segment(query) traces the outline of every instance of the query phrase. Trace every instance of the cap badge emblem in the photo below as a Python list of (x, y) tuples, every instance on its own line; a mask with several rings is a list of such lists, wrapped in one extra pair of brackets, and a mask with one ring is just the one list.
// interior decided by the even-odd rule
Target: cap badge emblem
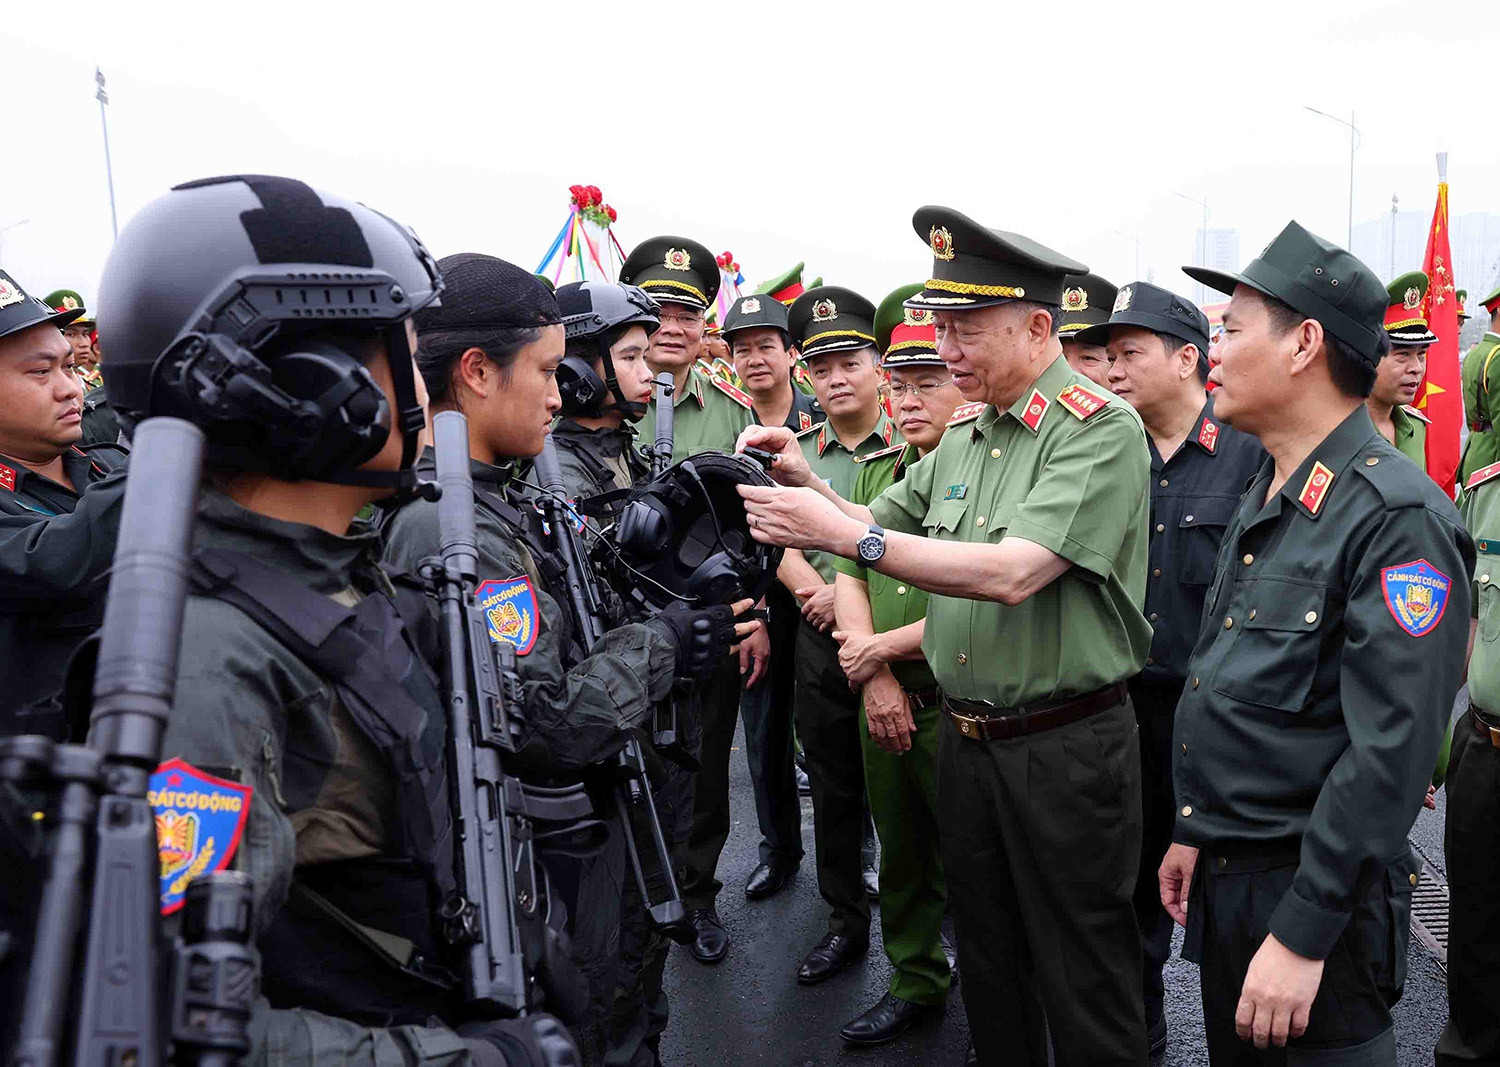
[(918, 327), (931, 325), (933, 321), (933, 314), (930, 309), (910, 308), (903, 308), (904, 325)]
[(1062, 298), (1062, 310), (1066, 312), (1082, 312), (1089, 308), (1087, 293), (1082, 287), (1065, 289)]
[(1112, 308), (1111, 314), (1118, 313), (1129, 309), (1133, 295), (1132, 287), (1126, 286), (1121, 289), (1118, 294)]
[(756, 297), (751, 297), (743, 300), (739, 309), (741, 314), (749, 315), (759, 313), (761, 309), (760, 300)]
[(0, 309), (25, 299), (24, 293), (7, 278), (0, 275)]
[(665, 253), (664, 266), (669, 270), (689, 271), (691, 266), (691, 255), (686, 249), (669, 248)]
[(947, 227), (933, 226), (930, 231), (929, 240), (934, 257), (939, 260), (950, 261), (954, 259), (953, 239)]
[(812, 308), (812, 321), (817, 322), (825, 322), (837, 317), (837, 307), (831, 299), (824, 298), (817, 301)]
[(1421, 293), (1418, 287), (1413, 286), (1407, 288), (1404, 294), (1403, 307), (1408, 310), (1415, 310), (1420, 306), (1421, 300)]
[(79, 301), (74, 297), (70, 295), (62, 298), (60, 310), (66, 311), (78, 309), (82, 306)]

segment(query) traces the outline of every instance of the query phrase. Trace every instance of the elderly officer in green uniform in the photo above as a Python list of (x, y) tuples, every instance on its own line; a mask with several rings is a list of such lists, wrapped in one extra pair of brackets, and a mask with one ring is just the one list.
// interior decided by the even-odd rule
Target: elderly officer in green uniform
[(1462, 508), (1477, 550), (1470, 627), (1471, 652), (1467, 672), (1469, 707), (1453, 726), (1453, 739), (1447, 767), (1447, 810), (1444, 842), (1449, 889), (1448, 986), (1449, 1018), (1434, 1052), (1438, 1067), (1500, 1063), (1500, 1015), (1496, 1011), (1493, 992), (1496, 976), (1500, 974), (1500, 924), (1495, 907), (1495, 887), (1500, 884), (1500, 832), (1494, 816), (1500, 805), (1500, 462), (1476, 471), (1465, 486)]
[(1419, 868), (1405, 839), (1424, 798), (1451, 701), (1462, 677), (1474, 548), (1449, 498), (1375, 430), (1365, 405), (1384, 346), (1385, 290), (1356, 257), (1291, 222), (1240, 275), (1187, 266), (1188, 275), (1232, 296), (1212, 374), (1216, 414), (1237, 429), (1256, 435), (1270, 453), (1225, 533), (1176, 722), (1174, 775), (1178, 815), (1173, 844), (1160, 869), (1162, 904), (1187, 929), (1183, 956), (1199, 964), (1208, 1051), (1213, 1063), (1394, 1063), (1395, 1045), (1390, 1012), (1404, 981), (1410, 898)]
[(1384, 322), (1384, 332), (1391, 349), (1379, 362), (1375, 383), (1366, 402), (1376, 429), (1422, 469), (1426, 470), (1426, 435), (1429, 418), (1412, 404), (1425, 375), (1428, 350), (1438, 339), (1429, 327), (1423, 311), (1430, 280), (1424, 272), (1416, 271), (1399, 276), (1387, 286), (1388, 302)]
[[(876, 1004), (840, 1029), (842, 1038), (858, 1045), (890, 1041), (945, 1001), (951, 981), (940, 927), (947, 901), (938, 843), (937, 794), (937, 746), (941, 716), (935, 678), (920, 652), (928, 598), (921, 590), (842, 558), (836, 560), (836, 607), (841, 666), (861, 695), (861, 743), (869, 802), (881, 842), (880, 874), (882, 938), (893, 972), (887, 993)], [(935, 448), (946, 427), (977, 418), (984, 405), (964, 403), (936, 349), (932, 312), (902, 305), (924, 287), (919, 283), (895, 290), (877, 308), (875, 330), (904, 442), (856, 457), (859, 470), (848, 500), (865, 506), (905, 475), (912, 464)]]
[(1065, 281), (1058, 334), (1066, 360), (1071, 368), (1097, 385), (1108, 389), (1109, 357), (1103, 345), (1084, 341), (1079, 335), (1086, 329), (1108, 322), (1117, 294), (1117, 288), (1097, 274), (1071, 275)]
[(1500, 287), (1479, 302), (1489, 317), (1488, 327), (1481, 340), (1463, 358), (1461, 373), (1464, 406), (1470, 435), (1466, 444), (1460, 468), (1459, 481), (1465, 483), (1479, 469), (1500, 460), (1500, 433), (1494, 426), (1496, 404), (1491, 403), (1491, 383), (1500, 382), (1500, 331)]
[(938, 807), (942, 853), (963, 967), (965, 1004), (979, 1064), (1049, 1063), (1048, 1033), (1057, 1065), (1147, 1062), (1141, 987), (1141, 948), (1131, 900), (1141, 846), (1140, 775), (1134, 716), (1125, 683), (1144, 663), (1152, 632), (1139, 607), (1146, 587), (1149, 462), (1141, 422), (1134, 410), (1068, 367), (1055, 333), (1067, 274), (1086, 274), (1088, 267), (1020, 235), (984, 228), (951, 208), (923, 207), (912, 221), (933, 252), (933, 277), (908, 306), (936, 311), (937, 346), (965, 400), (986, 402), (984, 414), (953, 431), (867, 509), (838, 500), (776, 429), (749, 430), (741, 442), (778, 451), (777, 478), (804, 488), (743, 490), (757, 539), (834, 552), (931, 594), (922, 650), (943, 692)]
[[(873, 843), (865, 837), (867, 822), (858, 719), (859, 701), (839, 661), (839, 644), (831, 635), (835, 625), (833, 556), (826, 552), (786, 552), (778, 577), (801, 603), (802, 617), (795, 642), (797, 727), (804, 751), (813, 804), (816, 854), (820, 893), (831, 909), (827, 933), (803, 958), (796, 973), (800, 984), (817, 984), (842, 970), (867, 949), (870, 909), (865, 871), (875, 880)], [(818, 400), (828, 420), (798, 435), (797, 440), (815, 476), (842, 497), (850, 494), (857, 469), (854, 457), (889, 446), (896, 428), (881, 406), (879, 357), (874, 331), (875, 306), (857, 293), (842, 287), (822, 286), (804, 292), (790, 307), (792, 340), (806, 360)]]

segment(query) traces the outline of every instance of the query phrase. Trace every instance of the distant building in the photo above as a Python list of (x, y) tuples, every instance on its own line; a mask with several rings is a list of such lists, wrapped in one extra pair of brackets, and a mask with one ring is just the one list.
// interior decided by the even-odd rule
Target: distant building
[[(1241, 266), (1239, 255), (1239, 235), (1237, 229), (1211, 228), (1205, 230), (1200, 228), (1196, 231), (1194, 244), (1191, 255), (1194, 264), (1228, 272), (1237, 272)], [(1200, 306), (1223, 298), (1215, 290), (1211, 290), (1200, 283), (1194, 283), (1193, 300)]]
[[(1427, 228), (1431, 220), (1431, 210), (1386, 212), (1376, 219), (1354, 226), (1352, 251), (1387, 283), (1400, 274), (1421, 268), (1427, 241)], [(1472, 299), (1490, 291), (1500, 277), (1500, 215), (1474, 212), (1451, 218), (1450, 242), (1456, 287), (1468, 289)]]

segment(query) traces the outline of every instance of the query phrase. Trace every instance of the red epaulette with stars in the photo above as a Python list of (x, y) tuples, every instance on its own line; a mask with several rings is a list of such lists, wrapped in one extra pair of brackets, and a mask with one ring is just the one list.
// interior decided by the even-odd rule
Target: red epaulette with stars
[(862, 464), (866, 462), (897, 454), (905, 448), (905, 444), (898, 444), (882, 449), (861, 456), (857, 456), (853, 459), (856, 464)]
[(710, 375), (710, 380), (713, 386), (721, 392), (730, 397), (747, 409), (751, 409), (753, 402), (748, 395), (733, 385), (714, 375)]
[(1329, 468), (1320, 462), (1316, 462), (1298, 499), (1300, 503), (1316, 516), (1324, 502), (1329, 487), (1334, 477), (1334, 472)]
[(986, 405), (982, 402), (972, 402), (959, 405), (945, 425), (951, 427), (975, 419), (983, 412)]
[(1470, 490), (1500, 475), (1500, 462), (1476, 470), (1465, 484), (1465, 490)]
[(1108, 400), (1075, 383), (1068, 386), (1057, 397), (1062, 406), (1081, 421), (1085, 421), (1102, 411), (1108, 405)]
[(1410, 405), (1402, 405), (1403, 411), (1425, 424), (1430, 424), (1431, 420), (1426, 414), (1414, 406)]

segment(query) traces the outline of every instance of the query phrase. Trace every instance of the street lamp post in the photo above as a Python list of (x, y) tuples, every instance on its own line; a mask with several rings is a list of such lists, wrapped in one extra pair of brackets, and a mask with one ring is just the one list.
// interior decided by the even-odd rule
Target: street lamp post
[(108, 100), (105, 77), (100, 69), (96, 66), (95, 80), (97, 85), (96, 98), (100, 105), (107, 181), (111, 212), (112, 231), (114, 238), (118, 237), (117, 215), (107, 126), (106, 107)]
[(1396, 234), (1398, 210), (1398, 196), (1394, 192), (1391, 199), (1391, 224), (1390, 247), (1390, 279), (1394, 280), (1395, 276), (1396, 248)]
[(1353, 205), (1355, 152), (1360, 140), (1360, 133), (1354, 123), (1355, 114), (1352, 110), (1350, 119), (1346, 120), (1304, 104), (1304, 109), (1348, 127), (1350, 131), (1350, 154), (1348, 208), (1348, 225), (1346, 241), (1346, 249), (1352, 252), (1352, 229)]

